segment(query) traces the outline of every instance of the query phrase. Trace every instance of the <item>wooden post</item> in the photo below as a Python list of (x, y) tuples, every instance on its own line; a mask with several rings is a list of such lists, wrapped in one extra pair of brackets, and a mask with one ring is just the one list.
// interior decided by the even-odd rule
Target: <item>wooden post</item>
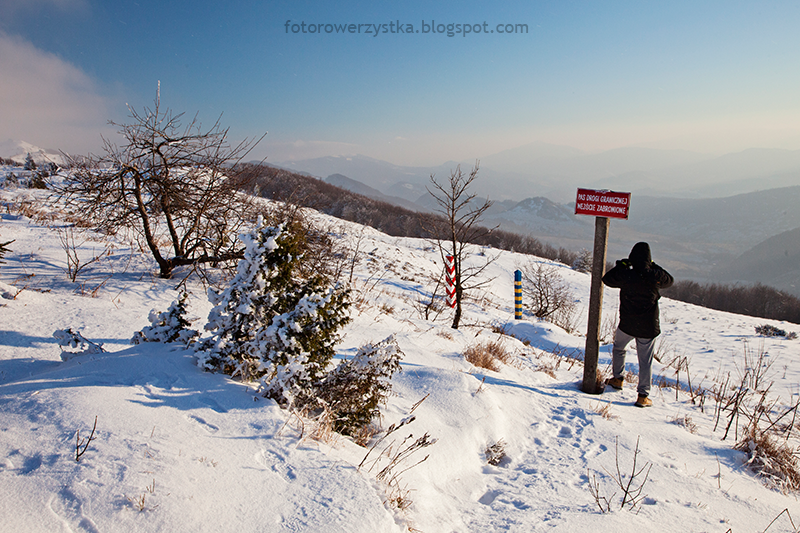
[(603, 288), (602, 283), (602, 278), (605, 272), (609, 221), (608, 217), (596, 217), (591, 284), (587, 331), (585, 346), (584, 371), (582, 386), (583, 391), (590, 394), (598, 394), (602, 392), (604, 387), (597, 384), (597, 368), (599, 348), (599, 333), (602, 315)]
[(520, 270), (515, 270), (514, 275), (514, 288), (515, 310), (515, 320), (522, 320), (522, 275)]

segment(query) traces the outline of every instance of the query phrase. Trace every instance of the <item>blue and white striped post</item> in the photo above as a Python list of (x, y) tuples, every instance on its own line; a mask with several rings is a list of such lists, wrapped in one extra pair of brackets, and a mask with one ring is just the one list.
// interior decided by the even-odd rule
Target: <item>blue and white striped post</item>
[(514, 288), (515, 310), (515, 320), (522, 320), (522, 274), (520, 270), (515, 270), (514, 275)]

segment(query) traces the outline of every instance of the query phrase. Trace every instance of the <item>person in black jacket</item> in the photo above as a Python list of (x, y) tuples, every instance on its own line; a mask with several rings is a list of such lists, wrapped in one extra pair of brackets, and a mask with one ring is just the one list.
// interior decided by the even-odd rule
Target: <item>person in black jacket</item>
[(671, 275), (652, 261), (649, 244), (640, 241), (632, 249), (628, 258), (617, 261), (615, 266), (604, 275), (602, 280), (607, 286), (620, 288), (619, 324), (615, 333), (612, 354), (612, 367), (613, 377), (606, 382), (615, 389), (622, 389), (626, 346), (635, 338), (639, 363), (638, 396), (636, 405), (640, 407), (652, 406), (652, 400), (648, 399), (652, 377), (652, 367), (655, 339), (660, 333), (658, 301), (660, 297), (659, 289), (670, 287), (674, 281)]

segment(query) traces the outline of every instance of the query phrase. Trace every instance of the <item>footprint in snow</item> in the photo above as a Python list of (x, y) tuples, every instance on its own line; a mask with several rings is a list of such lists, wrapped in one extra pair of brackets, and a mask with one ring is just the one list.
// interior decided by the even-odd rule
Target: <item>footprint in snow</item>
[(479, 503), (486, 505), (491, 505), (494, 501), (502, 492), (491, 490), (481, 496), (478, 500)]

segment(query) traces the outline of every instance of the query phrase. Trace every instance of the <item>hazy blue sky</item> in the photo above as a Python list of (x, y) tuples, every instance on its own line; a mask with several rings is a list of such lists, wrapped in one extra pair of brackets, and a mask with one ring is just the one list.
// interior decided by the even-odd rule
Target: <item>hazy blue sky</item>
[[(359, 153), (401, 164), (439, 164), (449, 159), (468, 160), (538, 140), (592, 150), (634, 145), (679, 148), (718, 153), (752, 147), (800, 148), (800, 2), (671, 1), (667, 2), (620, 1), (476, 2), (282, 2), (39, 0), (1, 0), (0, 5), (0, 139), (20, 139), (42, 146), (81, 152), (99, 148), (101, 134), (111, 133), (106, 120), (125, 121), (128, 104), (139, 109), (152, 103), (160, 79), (162, 103), (211, 123), (220, 115), (234, 138), (270, 133), (254, 155), (276, 161), (312, 156)], [(482, 32), (454, 36), (422, 30), (431, 24), (478, 24)], [(328, 24), (378, 24), (381, 33), (327, 33)], [(496, 31), (498, 24), (527, 24), (527, 32), (507, 34)], [(322, 33), (308, 33), (309, 24), (322, 24)], [(405, 30), (412, 24), (414, 33), (396, 33), (398, 20)], [(303, 23), (307, 32), (294, 33), (291, 25)]]

